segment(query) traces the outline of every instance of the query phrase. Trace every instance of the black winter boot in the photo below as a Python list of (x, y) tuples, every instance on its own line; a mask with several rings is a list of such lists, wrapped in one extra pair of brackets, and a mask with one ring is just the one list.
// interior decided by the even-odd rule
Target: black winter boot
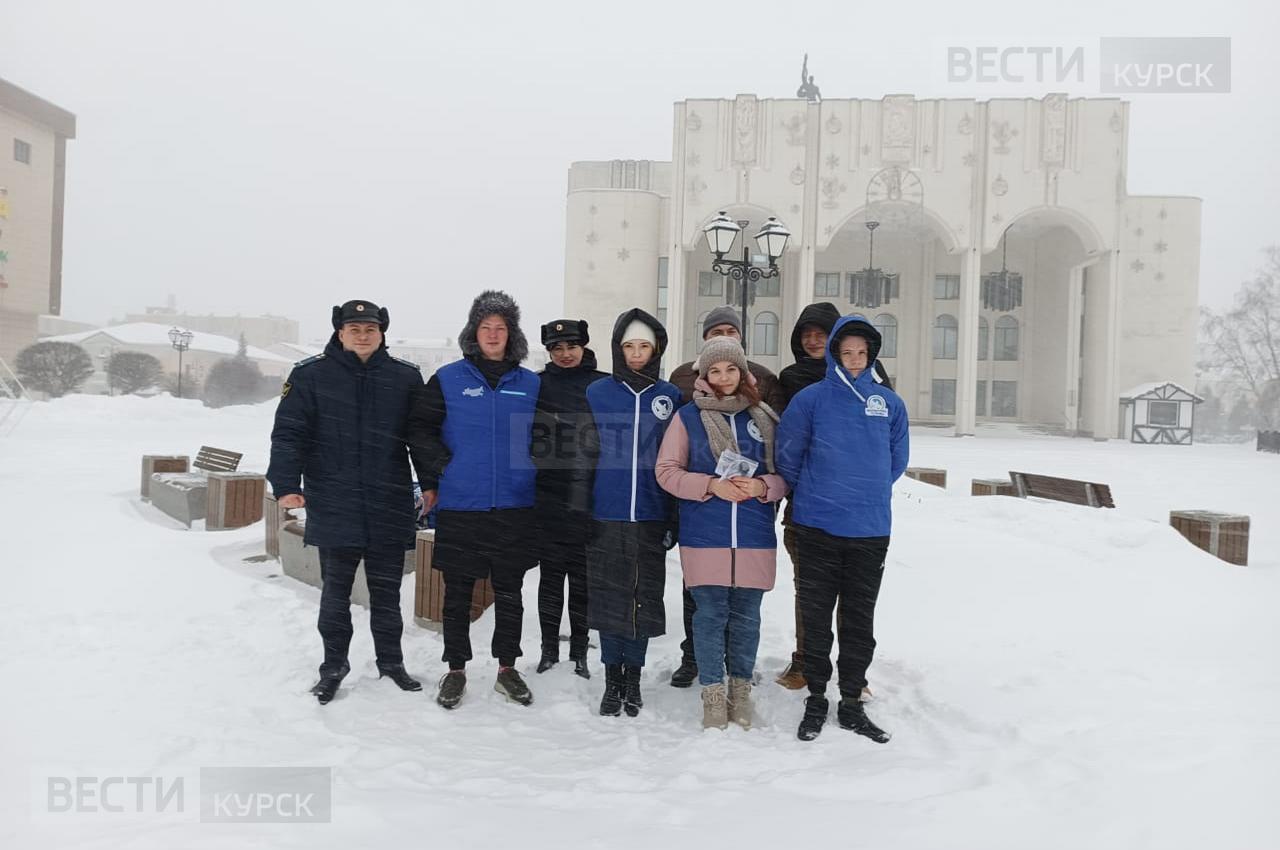
[(864, 706), (858, 698), (842, 698), (839, 703), (837, 713), (837, 719), (841, 728), (853, 731), (878, 743), (886, 743), (890, 740), (891, 735), (878, 727), (867, 717)]
[(536, 672), (540, 674), (545, 672), (555, 666), (559, 661), (559, 655), (558, 646), (554, 647), (543, 646), (541, 656), (539, 662), (536, 668)]
[(805, 711), (797, 732), (798, 739), (802, 741), (812, 741), (818, 737), (826, 721), (829, 710), (828, 700), (824, 696), (816, 695), (810, 695), (805, 702)]
[(322, 674), (320, 678), (312, 688), (311, 693), (316, 696), (319, 704), (324, 705), (330, 702), (335, 696), (343, 679), (350, 671), (349, 665), (344, 664), (337, 672)]
[(421, 682), (408, 674), (403, 664), (378, 666), (379, 678), (386, 677), (391, 679), (401, 690), (414, 692), (422, 690)]
[(574, 669), (574, 673), (580, 677), (588, 680), (592, 677), (585, 657), (573, 659)]
[(624, 710), (629, 717), (636, 717), (643, 706), (643, 702), (640, 687), (642, 668), (634, 666), (623, 666), (624, 684)]
[(670, 683), (673, 687), (682, 688), (687, 688), (691, 686), (698, 675), (698, 670), (696, 662), (690, 658), (683, 658), (680, 666), (673, 672)]
[(606, 680), (604, 692), (599, 709), (600, 716), (617, 716), (621, 714), (624, 699), (625, 683), (622, 665), (605, 665)]

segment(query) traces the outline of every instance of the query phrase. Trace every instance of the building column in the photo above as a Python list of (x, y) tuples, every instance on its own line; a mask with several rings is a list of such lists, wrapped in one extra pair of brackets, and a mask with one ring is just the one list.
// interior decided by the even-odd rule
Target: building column
[(972, 436), (976, 430), (976, 389), (978, 369), (978, 331), (981, 266), (981, 247), (974, 246), (967, 249), (961, 271), (958, 325), (958, 345), (957, 350), (955, 436)]
[(1105, 261), (1098, 266), (1099, 287), (1090, 294), (1091, 298), (1096, 297), (1102, 306), (1097, 315), (1102, 322), (1101, 337), (1103, 349), (1100, 353), (1102, 364), (1094, 391), (1095, 426), (1093, 430), (1094, 439), (1102, 442), (1117, 436), (1118, 418), (1117, 358), (1118, 354), (1119, 306), (1119, 275), (1120, 251), (1114, 250), (1106, 254)]
[(1067, 343), (1065, 347), (1064, 429), (1074, 435), (1080, 431), (1081, 349), (1081, 330), (1084, 306), (1084, 276), (1086, 270), (1099, 262), (1097, 257), (1071, 267), (1069, 271), (1067, 297)]
[(669, 351), (663, 357), (668, 372), (686, 360), (684, 351), (686, 299), (686, 253), (683, 246), (683, 239), (685, 204), (685, 157), (684, 150), (686, 106), (683, 102), (674, 105), (673, 138), (673, 168), (672, 189), (669, 210), (669, 230), (666, 241), (666, 249), (668, 253), (667, 304), (667, 316), (666, 327), (669, 343)]

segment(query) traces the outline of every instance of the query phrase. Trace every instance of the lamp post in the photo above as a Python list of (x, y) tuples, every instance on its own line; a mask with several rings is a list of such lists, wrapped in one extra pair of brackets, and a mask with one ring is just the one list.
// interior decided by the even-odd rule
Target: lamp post
[(763, 269), (752, 263), (747, 243), (743, 240), (741, 260), (725, 259), (740, 232), (751, 223), (747, 220), (731, 220), (725, 211), (720, 211), (715, 219), (706, 225), (703, 230), (707, 245), (714, 257), (712, 268), (716, 273), (729, 277), (738, 282), (741, 300), (743, 349), (747, 352), (748, 305), (754, 301), (754, 284), (760, 280), (780, 275), (776, 262), (782, 256), (791, 232), (771, 215), (754, 238), (758, 247), (768, 258), (768, 266)]
[(178, 397), (183, 398), (182, 385), (182, 375), (183, 371), (182, 362), (183, 352), (189, 349), (193, 336), (192, 331), (172, 327), (168, 333), (172, 347), (178, 351)]

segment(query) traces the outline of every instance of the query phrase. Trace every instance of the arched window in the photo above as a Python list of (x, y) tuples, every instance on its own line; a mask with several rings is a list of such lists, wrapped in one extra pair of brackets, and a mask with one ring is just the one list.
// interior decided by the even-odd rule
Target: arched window
[(890, 314), (879, 314), (874, 318), (873, 325), (879, 332), (882, 338), (882, 344), (878, 357), (883, 358), (896, 358), (898, 323), (895, 317)]
[(776, 314), (768, 311), (764, 311), (757, 314), (753, 324), (753, 330), (751, 343), (752, 353), (756, 355), (773, 356), (778, 355), (778, 340), (779, 320)]
[(957, 359), (958, 331), (958, 323), (955, 317), (948, 314), (942, 314), (936, 318), (933, 330), (933, 359)]
[(988, 360), (989, 339), (989, 323), (985, 317), (979, 317), (978, 336), (978, 349), (977, 360)]
[(1019, 325), (1017, 319), (1008, 315), (999, 317), (995, 322), (993, 359), (999, 361), (1015, 361), (1019, 359)]

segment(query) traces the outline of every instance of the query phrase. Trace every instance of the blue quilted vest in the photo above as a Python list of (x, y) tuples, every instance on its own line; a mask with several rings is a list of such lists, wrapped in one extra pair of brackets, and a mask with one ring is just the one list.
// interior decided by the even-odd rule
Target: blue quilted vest
[(466, 359), (443, 366), (437, 372), (446, 407), (442, 439), (451, 452), (451, 459), (441, 475), (439, 486), (439, 507), (444, 510), (471, 511), (533, 507), (535, 499), (536, 471), (530, 456), (532, 428), (540, 381), (536, 374), (519, 366), (501, 377), (496, 389), (490, 388), (482, 373)]
[(636, 394), (627, 384), (608, 376), (588, 386), (587, 398), (599, 436), (600, 455), (596, 463), (593, 491), (593, 516), (600, 520), (623, 521), (668, 521), (669, 495), (657, 485), (655, 470), (657, 455), (662, 439), (681, 398), (679, 389), (665, 381), (659, 381)]
[[(736, 504), (714, 497), (702, 502), (680, 500), (680, 523), (679, 542), (681, 547), (704, 548), (747, 548), (776, 549), (775, 520), (775, 506), (752, 498)], [(681, 408), (678, 413), (689, 436), (688, 471), (715, 476), (718, 458), (713, 456), (700, 411), (693, 402)], [(745, 410), (731, 417), (739, 453), (757, 462), (756, 478), (766, 473), (765, 448), (757, 428)]]

